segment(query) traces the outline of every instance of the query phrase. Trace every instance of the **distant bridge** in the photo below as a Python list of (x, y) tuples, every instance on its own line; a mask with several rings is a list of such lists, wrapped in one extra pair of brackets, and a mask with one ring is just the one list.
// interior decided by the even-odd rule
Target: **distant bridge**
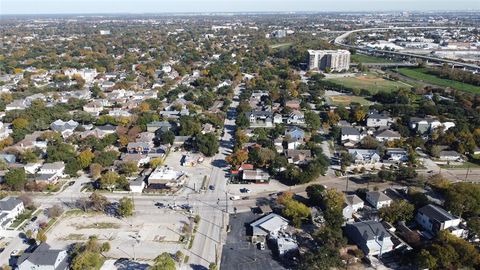
[(349, 45), (345, 44), (345, 39), (350, 35), (354, 33), (361, 32), (375, 31), (396, 30), (421, 29), (463, 29), (466, 27), (430, 27), (401, 27), (379, 28), (372, 28), (360, 29), (349, 31), (335, 38), (334, 43), (337, 45), (357, 50), (357, 51), (372, 55), (378, 55), (382, 56), (399, 58), (404, 59), (410, 61), (414, 59), (420, 59), (424, 60), (428, 63), (441, 64), (447, 64), (453, 68), (458, 67), (471, 71), (475, 73), (480, 72), (480, 66), (472, 64), (451, 60), (435, 57), (410, 53), (398, 52), (386, 50), (379, 49), (369, 48), (358, 46)]

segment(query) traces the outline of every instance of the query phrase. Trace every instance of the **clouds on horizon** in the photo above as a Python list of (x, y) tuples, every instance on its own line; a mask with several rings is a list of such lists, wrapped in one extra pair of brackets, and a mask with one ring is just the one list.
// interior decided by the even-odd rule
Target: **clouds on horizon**
[(376, 11), (399, 10), (417, 10), (421, 11), (432, 10), (480, 10), (480, 0), (459, 0), (455, 1), (449, 0), (337, 0), (333, 1), (329, 0), (0, 0), (0, 14), (46, 14), (69, 13), (151, 13), (174, 12), (245, 12), (258, 11)]

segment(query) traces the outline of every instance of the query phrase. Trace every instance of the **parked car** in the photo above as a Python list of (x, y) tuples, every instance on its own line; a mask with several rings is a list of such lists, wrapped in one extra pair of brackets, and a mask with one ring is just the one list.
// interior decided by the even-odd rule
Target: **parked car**
[(249, 193), (252, 191), (250, 189), (246, 188), (241, 188), (240, 191), (242, 193)]
[(210, 185), (209, 188), (211, 190), (215, 190), (215, 186), (214, 185)]

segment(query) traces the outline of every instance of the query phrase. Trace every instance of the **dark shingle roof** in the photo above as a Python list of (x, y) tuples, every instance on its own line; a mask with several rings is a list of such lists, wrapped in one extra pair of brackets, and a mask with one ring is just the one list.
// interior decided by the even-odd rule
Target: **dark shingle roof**
[(0, 210), (5, 211), (10, 211), (15, 208), (18, 204), (22, 203), (23, 202), (19, 199), (14, 197), (7, 197), (1, 200), (0, 201)]
[(427, 216), (431, 219), (438, 221), (442, 223), (451, 220), (456, 219), (456, 217), (441, 208), (431, 204), (429, 204), (419, 209), (418, 212), (423, 214)]

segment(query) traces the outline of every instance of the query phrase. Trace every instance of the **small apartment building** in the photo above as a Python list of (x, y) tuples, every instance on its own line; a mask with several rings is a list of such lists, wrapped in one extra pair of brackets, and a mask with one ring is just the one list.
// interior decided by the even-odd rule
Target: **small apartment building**
[(449, 230), (453, 234), (461, 238), (465, 238), (469, 232), (461, 225), (462, 219), (451, 214), (445, 210), (439, 207), (432, 204), (429, 204), (419, 209), (417, 213), (416, 220), (419, 225), (430, 233), (436, 235), (439, 231), (444, 230)]

